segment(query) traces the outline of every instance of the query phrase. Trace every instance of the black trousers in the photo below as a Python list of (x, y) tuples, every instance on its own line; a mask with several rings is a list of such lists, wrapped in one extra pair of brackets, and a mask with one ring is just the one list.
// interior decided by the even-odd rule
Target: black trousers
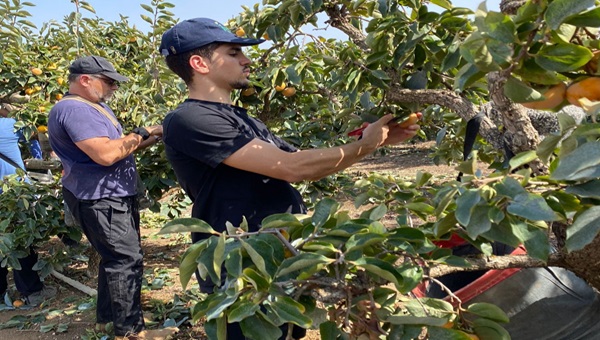
[(143, 257), (139, 226), (139, 211), (135, 197), (123, 197), (105, 198), (94, 200), (79, 200), (69, 191), (63, 188), (64, 199), (78, 224), (92, 245), (101, 257), (98, 274), (98, 290), (96, 316), (98, 323), (104, 323), (113, 322), (115, 335), (123, 336), (130, 332), (137, 333), (144, 329), (144, 323), (141, 305), (141, 291), (143, 272)]
[[(38, 272), (32, 269), (38, 260), (38, 256), (33, 247), (30, 247), (29, 251), (29, 255), (18, 260), (21, 266), (20, 270), (13, 269), (13, 275), (16, 287), (22, 296), (27, 296), (43, 289), (43, 284), (40, 279)], [(8, 287), (7, 277), (8, 275), (8, 268), (4, 267), (0, 267), (0, 298), (6, 291)]]

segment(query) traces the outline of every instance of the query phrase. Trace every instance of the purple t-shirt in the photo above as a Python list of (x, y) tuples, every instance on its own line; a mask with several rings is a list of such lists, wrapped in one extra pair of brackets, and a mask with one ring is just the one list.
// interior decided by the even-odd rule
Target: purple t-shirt
[[(134, 157), (131, 155), (110, 166), (104, 166), (96, 163), (90, 157), (77, 147), (75, 143), (88, 139), (98, 137), (107, 137), (111, 139), (119, 139), (122, 135), (122, 126), (115, 126), (109, 118), (88, 104), (74, 100), (67, 100), (63, 99), (56, 104), (49, 113), (48, 131), (52, 148), (62, 161), (64, 171), (62, 179), (63, 186), (74, 194), (77, 198), (88, 200), (111, 197), (121, 197), (132, 196), (136, 194), (136, 182), (137, 178)], [(106, 105), (101, 104), (107, 111), (114, 116), (113, 112)]]

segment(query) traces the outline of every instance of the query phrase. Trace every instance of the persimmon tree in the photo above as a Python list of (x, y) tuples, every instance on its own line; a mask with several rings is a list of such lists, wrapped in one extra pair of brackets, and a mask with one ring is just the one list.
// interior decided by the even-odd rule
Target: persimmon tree
[[(247, 107), (280, 135), (301, 148), (327, 146), (348, 142), (348, 131), (387, 112), (403, 117), (417, 110), (424, 112), (423, 137), (437, 139), (436, 162), (461, 161), (465, 122), (481, 113), (481, 138), (471, 159), (458, 163), (463, 179), (441, 183), (425, 173), (417, 173), (414, 182), (374, 173), (355, 178), (342, 173), (317, 182), (297, 185), (313, 206), (311, 216), (273, 215), (264, 221), (260, 232), (249, 233), (245, 225), (231, 226), (221, 234), (197, 219), (175, 219), (164, 228), (163, 233), (198, 231), (213, 235), (207, 240), (189, 247), (181, 263), (182, 284), (186, 286), (195, 270), (218, 281), (223, 265), (227, 270), (226, 280), (218, 290), (192, 308), (195, 320), (205, 317), (207, 330), (212, 338), (223, 338), (225, 322), (240, 322), (245, 332), (254, 338), (278, 337), (280, 324), (319, 327), (323, 339), (349, 335), (359, 338), (403, 334), (415, 337), (425, 331), (432, 338), (467, 339), (472, 332), (484, 339), (503, 339), (506, 316), (496, 307), (485, 304), (463, 306), (460, 301), (414, 300), (408, 293), (418, 284), (452, 271), (552, 265), (566, 267), (599, 288), (596, 247), (599, 224), (599, 124), (576, 122), (571, 116), (557, 112), (526, 109), (522, 104), (545, 100), (546, 89), (562, 83), (589, 115), (596, 115), (595, 98), (583, 95), (570, 85), (597, 75), (597, 28), (600, 24), (600, 8), (591, 0), (502, 1), (501, 12), (453, 7), (450, 1), (384, 0), (266, 0), (249, 7), (226, 24), (236, 33), (268, 39), (266, 43), (244, 50), (254, 61), (252, 89), (235, 95), (237, 104)], [(95, 13), (91, 3), (73, 0), (73, 12), (60, 22), (53, 21), (37, 28), (28, 20), (27, 3), (5, 0), (0, 3), (2, 55), (0, 101), (20, 119), (19, 127), (32, 131), (45, 124), (47, 111), (66, 91), (67, 65), (80, 54), (99, 54), (113, 61), (119, 72), (129, 77), (110, 103), (127, 130), (135, 126), (155, 124), (185, 96), (185, 86), (165, 66), (158, 51), (161, 34), (176, 22), (169, 1), (153, 0), (141, 6), (141, 17), (152, 27), (146, 32), (132, 26), (126, 16), (115, 22), (84, 16)], [(447, 238), (456, 233), (488, 255), (493, 241), (524, 246), (529, 255), (491, 260), (458, 258), (433, 243)], [(149, 188), (158, 197), (177, 184), (160, 145), (138, 156), (138, 165)], [(350, 218), (331, 197), (340, 189), (355, 194), (356, 206), (371, 205), (359, 218)], [(477, 160), (493, 163), (496, 173), (482, 177)], [(506, 168), (498, 165), (505, 147), (515, 155)], [(320, 28), (345, 34), (347, 39), (323, 38)], [(163, 204), (163, 214), (177, 216), (177, 204)], [(381, 218), (392, 213), (396, 224), (384, 227)], [(558, 110), (569, 101), (563, 100), (551, 109)]]
[[(194, 308), (194, 318), (206, 317), (209, 333), (216, 338), (223, 336), (225, 322), (238, 322), (251, 338), (266, 331), (273, 339), (280, 335), (277, 325), (288, 323), (303, 327), (319, 325), (323, 337), (332, 339), (345, 334), (358, 338), (412, 334), (415, 338), (425, 325), (430, 338), (466, 339), (473, 332), (485, 339), (505, 339), (507, 334), (500, 325), (508, 320), (502, 312), (490, 305), (463, 306), (433, 299), (415, 302), (405, 296), (423, 280), (436, 282), (435, 277), (454, 271), (554, 265), (569, 268), (598, 288), (597, 274), (583, 258), (597, 258), (594, 245), (598, 229), (598, 124), (584, 122), (580, 124), (567, 114), (527, 110), (521, 103), (543, 100), (543, 86), (572, 83), (591, 76), (589, 63), (593, 61), (599, 10), (594, 1), (520, 1), (513, 7), (503, 4), (511, 13), (488, 12), (483, 4), (477, 11), (455, 8), (447, 1), (430, 1), (444, 9), (438, 13), (422, 1), (314, 1), (269, 0), (248, 9), (229, 24), (254, 37), (268, 36), (271, 47), (249, 49), (257, 61), (256, 90), (240, 98), (240, 102), (253, 105), (263, 117), (283, 117), (283, 133), (298, 127), (297, 121), (315, 121), (315, 131), (337, 137), (365, 120), (389, 112), (400, 115), (421, 109), (431, 121), (441, 121), (450, 111), (467, 121), (483, 110), (495, 111), (496, 120), (484, 115), (480, 134), (496, 149), (508, 148), (515, 155), (507, 167), (484, 179), (476, 167), (478, 155), (488, 159), (483, 149), (458, 167), (466, 176), (462, 180), (431, 184), (429, 174), (417, 174), (415, 183), (378, 175), (355, 181), (357, 204), (376, 204), (357, 219), (351, 219), (329, 199), (318, 203), (311, 217), (278, 215), (264, 219), (260, 232), (248, 232), (246, 225), (231, 226), (222, 234), (196, 219), (174, 220), (162, 232), (195, 231), (214, 235), (190, 248), (182, 260), (181, 271), (184, 286), (197, 268), (202, 277), (219, 281), (222, 266), (227, 269), (227, 277), (220, 287)], [(433, 245), (433, 241), (446, 239), (455, 233), (489, 256), (494, 241), (526, 248), (528, 255), (491, 261), (467, 261)], [(325, 15), (328, 25), (348, 35), (347, 41), (329, 40), (305, 32), (305, 25), (316, 24), (318, 15)], [(554, 127), (543, 140), (530, 118), (551, 120)], [(389, 210), (396, 214), (397, 227), (385, 228), (379, 220)], [(282, 96), (277, 89), (282, 83), (296, 88), (295, 97)], [(574, 104), (582, 105), (592, 116), (594, 106), (579, 98)], [(558, 110), (566, 99), (551, 108)], [(466, 317), (470, 311), (479, 318)], [(448, 130), (440, 130), (439, 140)]]

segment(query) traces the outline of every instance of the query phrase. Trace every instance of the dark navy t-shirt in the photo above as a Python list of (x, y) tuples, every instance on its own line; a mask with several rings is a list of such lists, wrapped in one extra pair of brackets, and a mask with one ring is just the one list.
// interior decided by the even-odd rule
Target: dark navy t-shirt
[(179, 183), (194, 203), (192, 216), (204, 220), (216, 230), (223, 231), (228, 220), (235, 226), (239, 226), (244, 215), (251, 230), (257, 230), (263, 218), (276, 213), (305, 213), (306, 209), (298, 191), (285, 181), (231, 167), (221, 162), (252, 140), (258, 138), (270, 143), (287, 152), (295, 152), (297, 149), (271, 133), (261, 121), (248, 116), (246, 110), (240, 107), (212, 102), (188, 99), (167, 115), (163, 123), (163, 137), (167, 157), (173, 167)]

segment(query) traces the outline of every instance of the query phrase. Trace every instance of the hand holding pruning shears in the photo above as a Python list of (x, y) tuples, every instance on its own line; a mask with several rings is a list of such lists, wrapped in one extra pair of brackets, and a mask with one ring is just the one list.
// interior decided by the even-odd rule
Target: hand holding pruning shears
[[(419, 129), (410, 128), (414, 125), (417, 125), (417, 122), (421, 119), (422, 115), (420, 112), (415, 113), (411, 113), (408, 117), (400, 117), (394, 118), (387, 123), (390, 128), (394, 128), (398, 127), (404, 129), (417, 130)], [(347, 136), (357, 136), (362, 137), (363, 132), (367, 127), (370, 124), (366, 122), (359, 128), (349, 132)], [(405, 120), (399, 123), (398, 122), (399, 119), (403, 119)]]

